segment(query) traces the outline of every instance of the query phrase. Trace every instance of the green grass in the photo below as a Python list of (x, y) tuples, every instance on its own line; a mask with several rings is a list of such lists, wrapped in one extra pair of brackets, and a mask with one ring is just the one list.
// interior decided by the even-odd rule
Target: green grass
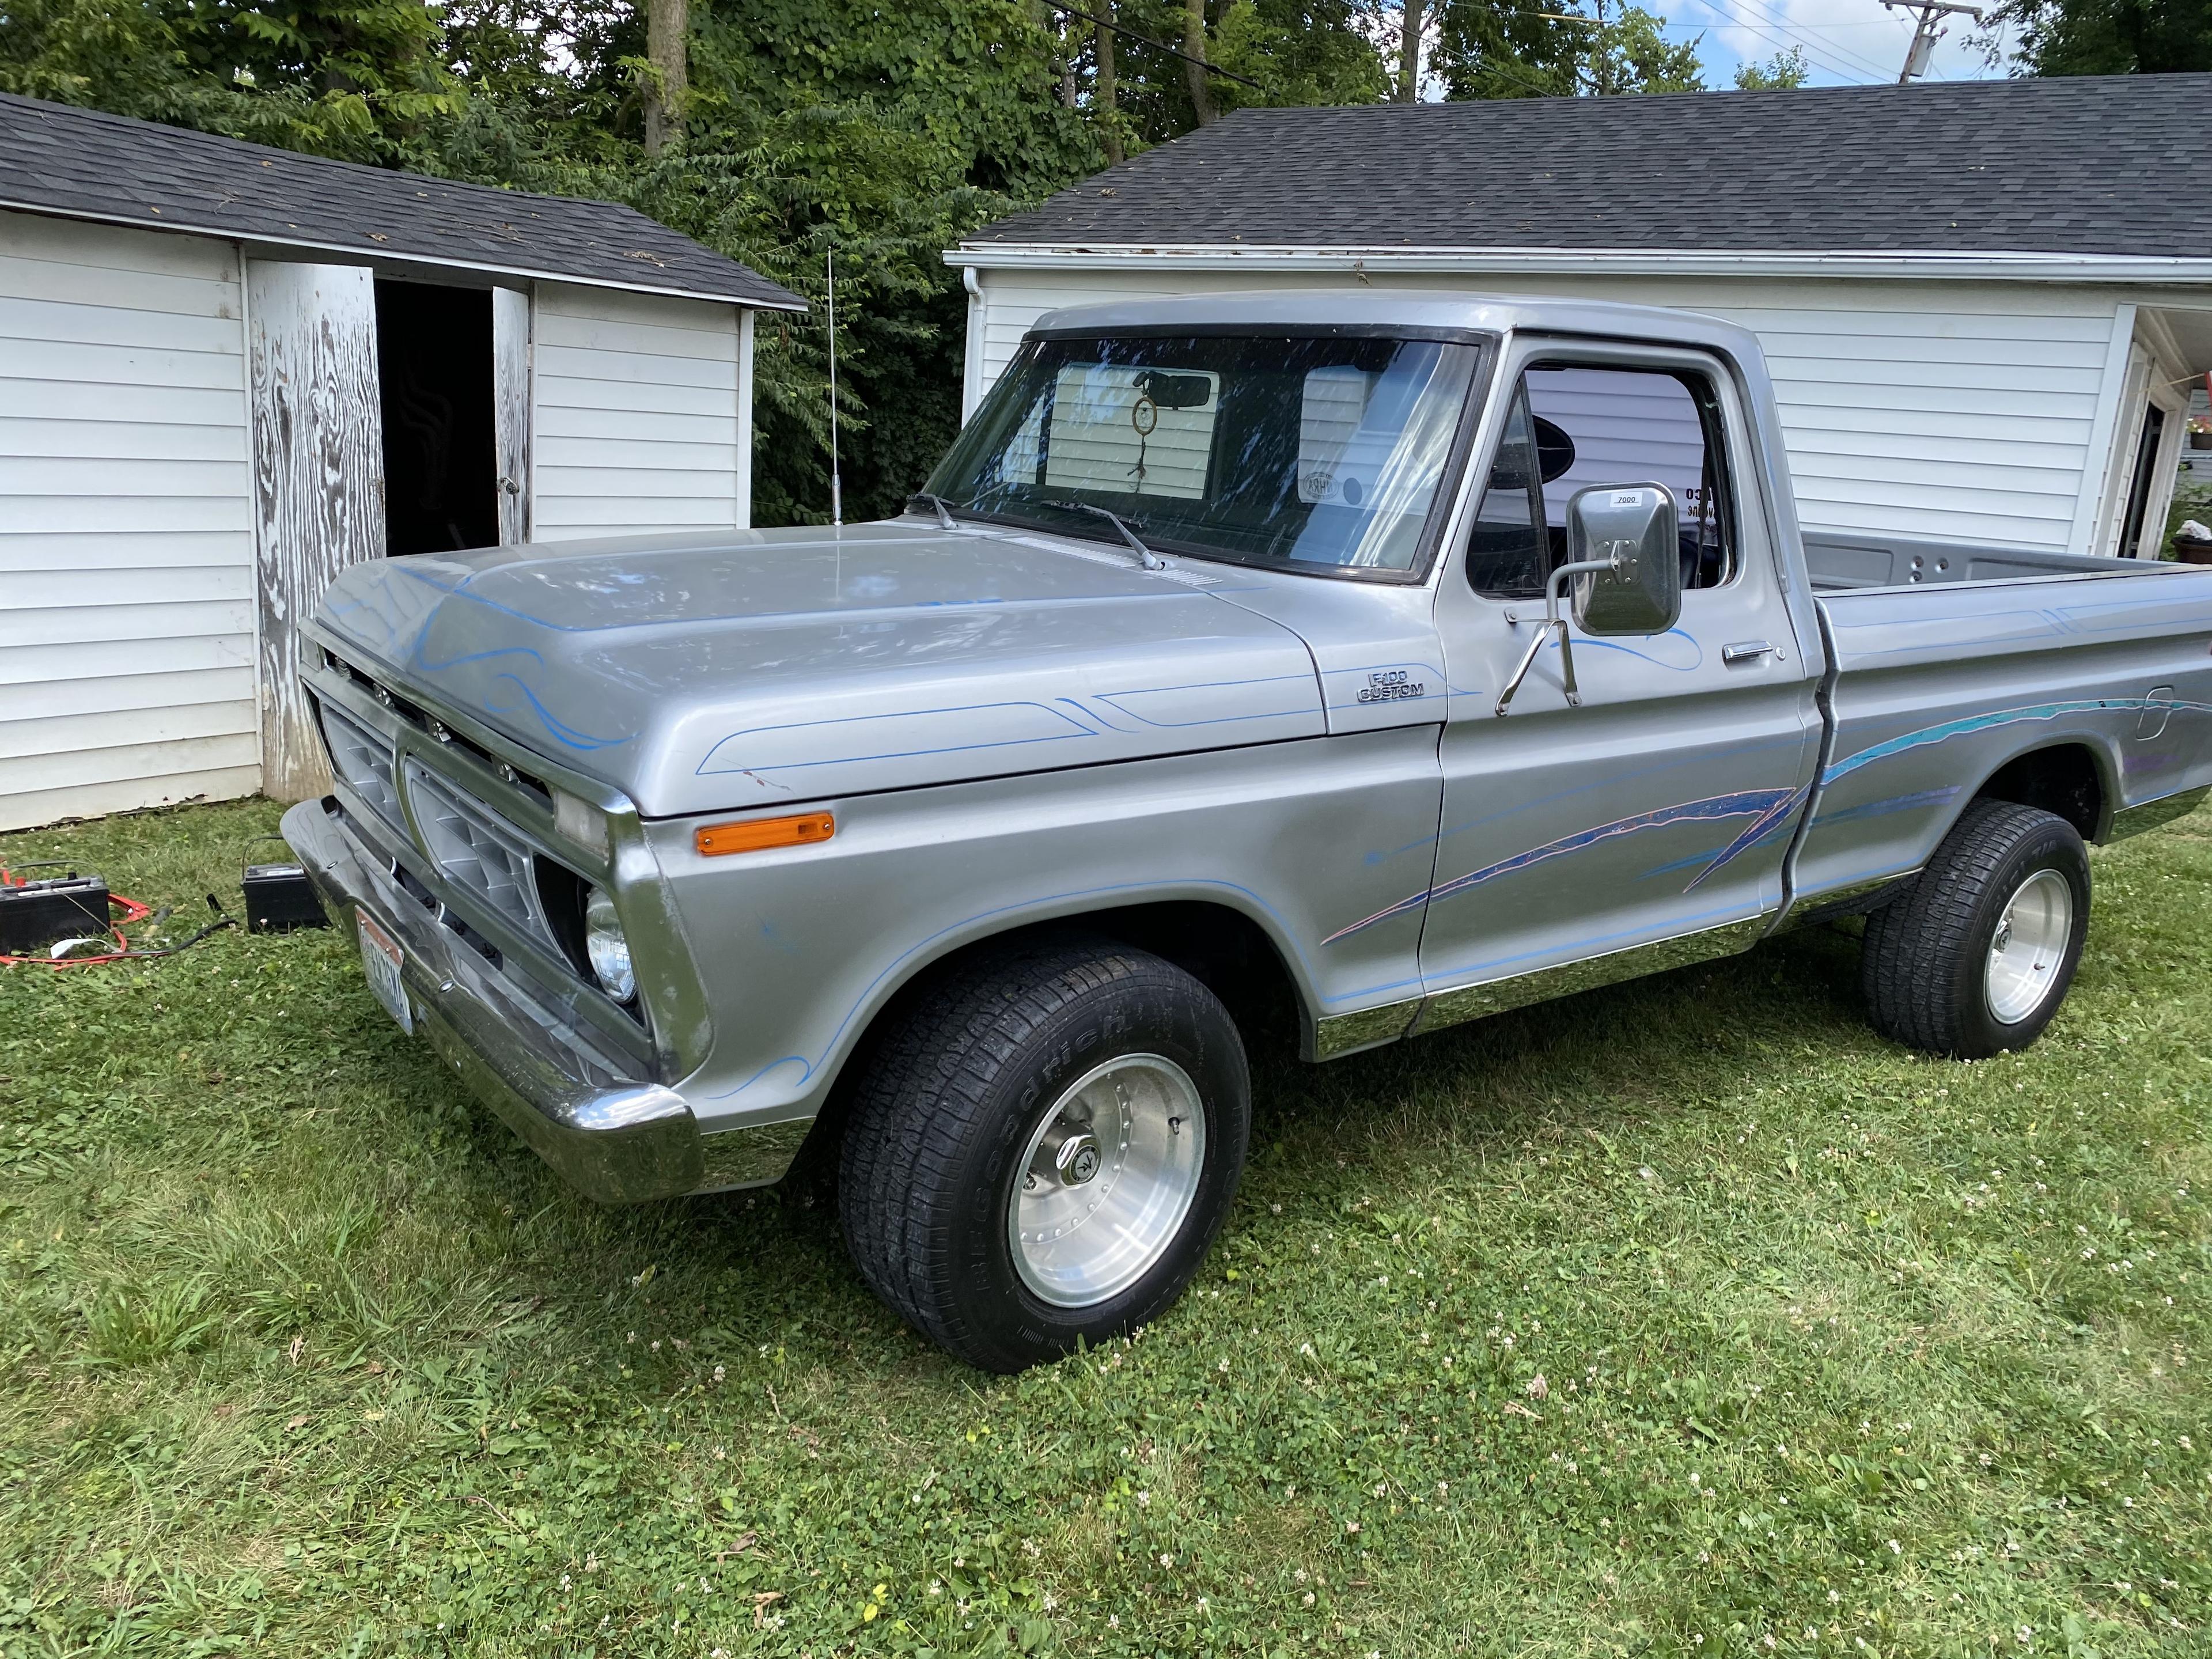
[[(2212, 1046), (2212, 817), (2097, 854), (2097, 920), (2072, 1001), (2032, 1052), (1970, 1066), (1929, 1060), (1877, 1041), (1858, 1017), (1855, 941), (1817, 929), (1735, 961), (1540, 1008), (1318, 1070), (1262, 1060), (1251, 1170), (1226, 1235), (1191, 1297), (1141, 1338), (1006, 1381), (960, 1369), (899, 1326), (857, 1282), (825, 1205), (771, 1191), (611, 1212), (573, 1197), (371, 1003), (343, 934), (216, 938), (161, 963), (0, 971), (0, 1653), (1066, 1653), (2102, 1655), (2205, 1653), (2212, 1558), (2207, 1046)], [(276, 809), (249, 802), (0, 838), (0, 862), (69, 856), (138, 898), (188, 907), (224, 887)]]

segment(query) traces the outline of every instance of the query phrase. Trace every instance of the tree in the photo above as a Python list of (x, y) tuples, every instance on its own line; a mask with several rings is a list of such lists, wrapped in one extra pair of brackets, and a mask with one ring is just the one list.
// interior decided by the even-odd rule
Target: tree
[(1748, 61), (1739, 65), (1734, 78), (1737, 88), (1748, 91), (1796, 89), (1805, 84), (1809, 72), (1802, 47), (1793, 46), (1785, 52), (1777, 53), (1764, 64)]
[(425, 154), (422, 132), (459, 112), (463, 89), (439, 54), (441, 31), (436, 15), (418, 0), (319, 0), (270, 12), (220, 0), (9, 0), (0, 14), (0, 89), (357, 161), (375, 161)]
[(1219, 118), (1213, 97), (1212, 82), (1206, 67), (1206, 0), (1186, 0), (1182, 50), (1186, 55), (1183, 66), (1196, 125), (1205, 127)]
[(681, 137), (689, 88), (688, 46), (690, 26), (688, 0), (647, 0), (647, 62), (644, 95), (644, 148), (648, 155), (658, 155), (669, 137)]
[(1423, 36), (1425, 24), (1423, 0), (1402, 0), (1399, 75), (1395, 94), (1400, 102), (1418, 102), (1420, 94)]
[(1541, 9), (1506, 0), (1443, 0), (1436, 66), (1451, 99), (1613, 94), (1703, 89), (1697, 40), (1674, 46), (1664, 38), (1665, 20), (1633, 5), (1617, 5), (1614, 0), (1566, 0)]
[(2015, 73), (2044, 76), (2212, 71), (2212, 7), (2203, 0), (2007, 0), (1986, 18), (1978, 37), (1994, 64), (2008, 30), (2017, 42), (2013, 53)]
[(1099, 138), (1109, 166), (1118, 166), (1125, 160), (1117, 102), (1116, 32), (1113, 27), (1115, 0), (1097, 0), (1105, 23), (1096, 30), (1095, 45), (1094, 105), (1098, 120)]

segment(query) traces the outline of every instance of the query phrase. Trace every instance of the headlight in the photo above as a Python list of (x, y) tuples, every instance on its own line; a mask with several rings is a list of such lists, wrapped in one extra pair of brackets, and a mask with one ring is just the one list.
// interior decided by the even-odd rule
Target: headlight
[(608, 994), (621, 1002), (629, 1002), (635, 994), (635, 980), (630, 950), (621, 927), (611, 899), (605, 892), (596, 888), (590, 889), (584, 908), (585, 939), (587, 957), (594, 975)]

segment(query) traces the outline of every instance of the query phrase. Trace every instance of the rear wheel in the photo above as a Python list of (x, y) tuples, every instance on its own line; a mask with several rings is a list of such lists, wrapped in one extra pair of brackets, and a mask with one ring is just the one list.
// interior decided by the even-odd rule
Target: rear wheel
[(2085, 847), (2072, 824), (2046, 811), (1998, 801), (1980, 801), (1969, 807), (1909, 892), (1868, 917), (1862, 977), (1872, 1024), (1894, 1040), (1952, 1058), (1975, 1059), (2024, 1048), (2039, 1036), (2063, 1003), (2079, 962), (2090, 907), (2090, 878)]
[(845, 1238), (865, 1279), (907, 1321), (959, 1358), (988, 1370), (1013, 1371), (1157, 1317), (1188, 1285), (1225, 1217), (1243, 1169), (1249, 1124), (1249, 1085), (1242, 1042), (1223, 1006), (1200, 981), (1159, 957), (1102, 940), (1064, 940), (1013, 949), (957, 969), (915, 1003), (878, 1051), (846, 1128), (838, 1195)]

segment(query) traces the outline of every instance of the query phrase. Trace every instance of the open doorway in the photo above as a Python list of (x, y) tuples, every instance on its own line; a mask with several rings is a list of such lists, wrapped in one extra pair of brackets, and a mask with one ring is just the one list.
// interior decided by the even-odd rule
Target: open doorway
[(374, 284), (383, 437), (388, 554), (393, 556), (493, 545), (501, 542), (499, 469), (495, 451), (493, 296), (490, 292), (378, 279)]
[(2090, 551), (2152, 560), (2168, 556), (2176, 526), (2189, 518), (2212, 523), (2212, 468), (2196, 445), (2208, 441), (2200, 404), (2192, 402), (2212, 368), (2212, 307), (2143, 307), (2137, 310), (2097, 536)]
[(2167, 410), (2154, 400), (2148, 403), (2137, 440), (2117, 552), (2123, 557), (2159, 557), (2163, 538), (2162, 511), (2159, 525), (2150, 523), (2152, 506), (2170, 495), (2172, 486), (2166, 443)]

